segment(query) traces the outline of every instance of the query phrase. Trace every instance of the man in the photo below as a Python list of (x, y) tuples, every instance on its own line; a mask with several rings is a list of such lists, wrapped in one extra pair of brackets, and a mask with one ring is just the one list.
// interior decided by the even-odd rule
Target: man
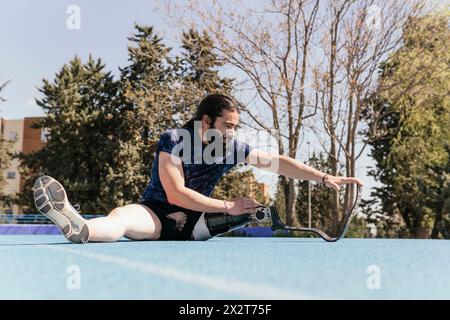
[(247, 224), (249, 214), (255, 213), (261, 205), (251, 198), (242, 198), (231, 201), (211, 198), (212, 190), (222, 175), (239, 163), (245, 162), (259, 168), (295, 179), (322, 181), (327, 187), (339, 190), (341, 185), (352, 183), (362, 184), (360, 179), (349, 177), (336, 177), (322, 173), (287, 156), (263, 152), (237, 140), (235, 136), (239, 121), (239, 115), (236, 103), (232, 98), (219, 94), (214, 94), (206, 97), (199, 105), (194, 117), (181, 128), (169, 130), (163, 133), (159, 141), (152, 169), (152, 179), (144, 192), (140, 203), (116, 208), (105, 217), (85, 220), (69, 202), (64, 189), (59, 182), (47, 175), (36, 179), (34, 195), (37, 209), (52, 220), (60, 228), (67, 239), (75, 243), (84, 243), (90, 241), (116, 241), (123, 236), (133, 240), (204, 240), (237, 226)]

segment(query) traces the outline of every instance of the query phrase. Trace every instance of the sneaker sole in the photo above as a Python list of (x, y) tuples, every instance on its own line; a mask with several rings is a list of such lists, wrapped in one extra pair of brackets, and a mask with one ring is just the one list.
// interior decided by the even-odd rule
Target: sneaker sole
[(76, 212), (72, 209), (63, 186), (56, 180), (48, 176), (42, 176), (35, 181), (34, 188), (34, 199), (35, 205), (39, 212), (50, 219), (55, 224), (60, 228), (64, 236), (70, 241), (74, 243), (86, 243), (89, 237), (89, 233), (87, 225), (84, 219)]

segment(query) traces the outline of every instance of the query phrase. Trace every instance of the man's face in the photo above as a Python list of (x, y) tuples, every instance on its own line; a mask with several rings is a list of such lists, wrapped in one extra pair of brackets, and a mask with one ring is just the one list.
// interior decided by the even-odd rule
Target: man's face
[(239, 113), (235, 110), (223, 110), (221, 117), (217, 117), (215, 123), (211, 126), (205, 128), (208, 129), (214, 129), (218, 131), (223, 138), (223, 143), (225, 144), (236, 136), (236, 132), (239, 122)]

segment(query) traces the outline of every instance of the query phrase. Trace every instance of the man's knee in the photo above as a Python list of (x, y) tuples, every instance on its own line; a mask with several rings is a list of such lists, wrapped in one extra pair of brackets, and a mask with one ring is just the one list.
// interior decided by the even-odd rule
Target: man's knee
[(120, 221), (121, 224), (124, 225), (128, 223), (127, 212), (126, 208), (122, 207), (118, 207), (114, 209), (108, 214), (108, 218), (112, 218), (118, 221)]
[(111, 211), (108, 215), (110, 217), (119, 217), (124, 215), (124, 208), (122, 207), (117, 207)]

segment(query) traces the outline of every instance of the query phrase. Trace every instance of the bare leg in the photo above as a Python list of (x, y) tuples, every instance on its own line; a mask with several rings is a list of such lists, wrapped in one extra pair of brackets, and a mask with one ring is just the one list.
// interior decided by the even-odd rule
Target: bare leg
[(124, 236), (133, 240), (155, 240), (160, 238), (161, 224), (158, 218), (153, 211), (143, 205), (133, 204), (117, 208), (111, 211), (107, 217), (87, 220), (82, 217), (76, 208), (71, 205), (67, 197), (64, 187), (56, 180), (49, 176), (42, 176), (35, 180), (34, 189), (34, 199), (37, 210), (47, 217), (60, 228), (63, 235), (70, 241), (77, 243), (84, 243), (90, 241), (117, 241), (120, 237)]
[(86, 219), (89, 230), (89, 241), (100, 242), (112, 242), (117, 240), (124, 236), (132, 240), (155, 240), (159, 239), (161, 230), (161, 223), (155, 214), (148, 208), (142, 205), (136, 204), (131, 204), (123, 207), (116, 208), (110, 212), (108, 216), (87, 220)]

